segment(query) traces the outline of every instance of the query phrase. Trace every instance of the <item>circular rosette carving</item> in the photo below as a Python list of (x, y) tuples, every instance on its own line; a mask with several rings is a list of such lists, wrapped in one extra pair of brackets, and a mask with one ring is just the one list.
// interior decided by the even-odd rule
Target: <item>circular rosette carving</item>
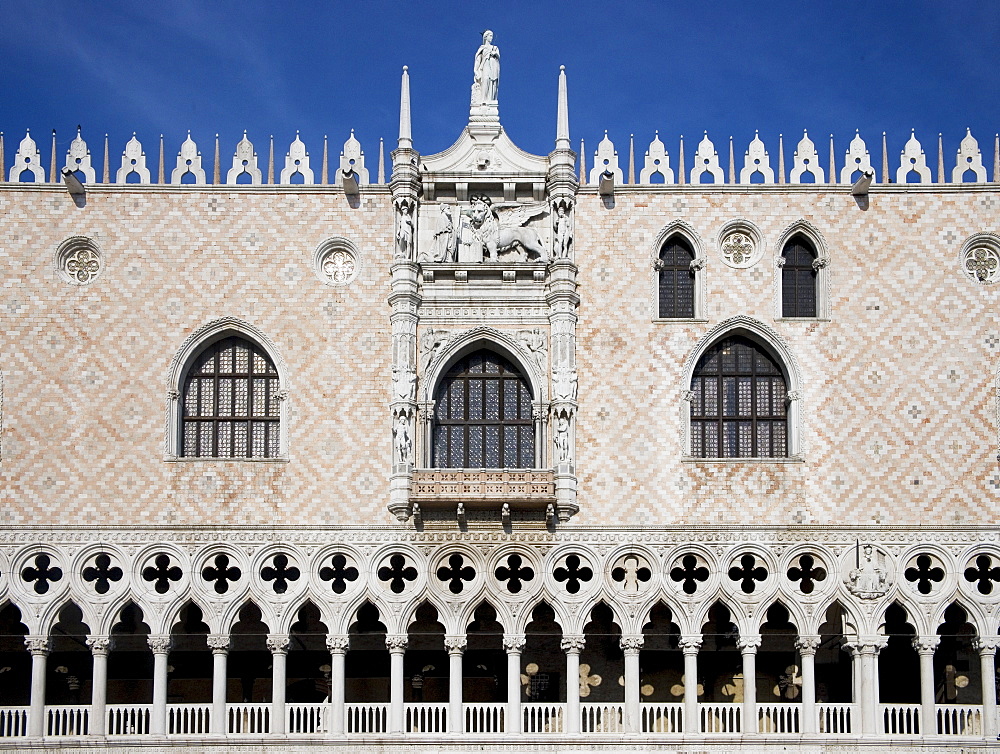
[(342, 551), (336, 551), (321, 558), (318, 573), (319, 580), (328, 584), (331, 591), (337, 595), (342, 595), (356, 591), (361, 585), (361, 572), (358, 566), (358, 561), (352, 554)]
[(146, 593), (148, 597), (155, 599), (172, 599), (187, 588), (189, 581), (189, 565), (181, 553), (175, 551), (171, 548), (162, 547), (148, 552), (137, 559), (138, 569), (138, 577), (134, 580), (139, 589)]
[(736, 220), (728, 223), (723, 227), (719, 235), (719, 248), (724, 263), (728, 266), (735, 268), (749, 268), (759, 261), (763, 253), (764, 247), (760, 232), (753, 223), (743, 220)]
[[(55, 551), (46, 549), (41, 551), (35, 550), (20, 557), (13, 570), (16, 574), (16, 579), (19, 590), (35, 599), (43, 598), (48, 599), (64, 591), (68, 586), (69, 581), (61, 557)], [(16, 580), (12, 573), (12, 581)]]
[(594, 568), (589, 558), (578, 552), (562, 552), (551, 560), (552, 566), (550, 573), (553, 592), (571, 598), (581, 596), (593, 590), (597, 585)]
[(103, 271), (103, 257), (100, 249), (92, 239), (81, 237), (73, 237), (61, 244), (56, 253), (56, 269), (63, 280), (74, 285), (86, 285), (92, 283)]
[(800, 550), (792, 553), (784, 559), (780, 571), (781, 575), (786, 579), (792, 590), (804, 600), (816, 599), (836, 586), (836, 569), (831, 573), (828, 558), (814, 549)]
[(976, 600), (981, 602), (994, 601), (1000, 600), (1000, 554), (995, 551), (978, 550), (966, 559), (959, 583), (962, 589)]
[(654, 583), (653, 576), (654, 572), (649, 559), (645, 555), (634, 552), (628, 552), (614, 559), (610, 565), (608, 584), (612, 592), (627, 597), (638, 597), (646, 593), (652, 588)]
[(1000, 236), (992, 234), (977, 234), (966, 241), (960, 253), (960, 263), (962, 271), (970, 280), (982, 284), (992, 284), (1000, 281)]
[(924, 550), (913, 554), (900, 561), (904, 564), (901, 569), (901, 584), (918, 597), (924, 599), (934, 598), (949, 586), (950, 579), (946, 562), (940, 554), (930, 550)]
[(773, 587), (776, 582), (774, 566), (763, 553), (751, 550), (740, 550), (732, 555), (722, 577), (722, 582), (726, 589), (742, 596), (743, 599), (756, 600), (767, 594)]
[(329, 285), (336, 286), (345, 286), (351, 283), (357, 276), (360, 269), (360, 260), (356, 247), (349, 241), (342, 238), (333, 238), (325, 241), (318, 246), (314, 255), (314, 269), (320, 280)]
[(407, 597), (421, 587), (423, 583), (420, 570), (414, 558), (407, 552), (395, 551), (384, 556), (379, 560), (375, 573), (375, 582), (386, 594), (398, 597)]
[(466, 595), (475, 592), (480, 583), (480, 571), (470, 554), (459, 550), (455, 550), (444, 554), (437, 559), (432, 569), (431, 583), (437, 588), (443, 590), (446, 594), (455, 596)]
[(542, 581), (539, 570), (530, 553), (519, 550), (513, 550), (505, 549), (492, 562), (490, 572), (505, 600), (525, 599), (536, 592)]

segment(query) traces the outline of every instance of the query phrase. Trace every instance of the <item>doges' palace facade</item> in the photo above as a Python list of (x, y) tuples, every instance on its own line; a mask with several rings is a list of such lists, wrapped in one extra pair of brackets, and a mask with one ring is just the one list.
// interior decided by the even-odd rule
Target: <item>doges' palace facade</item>
[(399, 136), (388, 180), (352, 136), (337, 161), (314, 158), (296, 136), (283, 163), (260, 159), (244, 134), (230, 165), (204, 159), (189, 136), (176, 159), (153, 161), (133, 137), (114, 166), (93, 158), (81, 136), (48, 166), (29, 134), (5, 163), (0, 199), (2, 430), (0, 448), (0, 747), (310, 745), (389, 747), (493, 746), (728, 750), (787, 747), (986, 748), (998, 738), (995, 655), (1000, 627), (1000, 572), (997, 369), (1000, 364), (1000, 189), (972, 135), (931, 166), (915, 134), (891, 160), (883, 140), (880, 166), (860, 136), (827, 156), (806, 136), (786, 153), (754, 137), (741, 160), (722, 158), (706, 135), (688, 159), (656, 138), (639, 160), (620, 158), (606, 135), (588, 168), (571, 147), (565, 71), (559, 74), (555, 149), (545, 157), (518, 150), (499, 123), (499, 55), (488, 32), (476, 56), (469, 121), (451, 149), (424, 156), (411, 141), (408, 73), (403, 71)]

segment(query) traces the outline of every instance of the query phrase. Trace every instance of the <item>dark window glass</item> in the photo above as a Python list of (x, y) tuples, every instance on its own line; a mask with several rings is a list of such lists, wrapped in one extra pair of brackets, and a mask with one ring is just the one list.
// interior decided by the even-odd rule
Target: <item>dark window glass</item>
[(695, 368), (691, 389), (691, 452), (693, 456), (710, 458), (769, 457), (784, 457), (788, 455), (787, 445), (786, 383), (782, 372), (776, 361), (758, 344), (742, 336), (730, 336), (712, 345), (702, 356)]
[(518, 369), (503, 357), (488, 351), (480, 351), (466, 357), (455, 364), (438, 386), (435, 397), (436, 402), (432, 466), (442, 468), (533, 468), (535, 459), (534, 436), (530, 388)]
[(692, 248), (682, 237), (671, 237), (662, 247), (657, 265), (658, 273), (659, 318), (694, 318), (694, 273), (690, 266), (694, 256)]
[(196, 358), (184, 381), (181, 455), (186, 457), (247, 458), (266, 458), (279, 456), (279, 378), (273, 363), (263, 350), (249, 341), (238, 337), (228, 337), (209, 346)]
[(813, 264), (817, 257), (814, 247), (802, 236), (795, 236), (786, 245), (782, 254), (784, 261), (782, 269), (782, 317), (817, 317), (817, 285), (818, 273)]

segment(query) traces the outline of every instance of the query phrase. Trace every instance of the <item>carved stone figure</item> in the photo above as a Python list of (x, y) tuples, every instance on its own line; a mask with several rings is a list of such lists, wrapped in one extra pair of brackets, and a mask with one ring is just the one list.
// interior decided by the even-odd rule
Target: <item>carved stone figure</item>
[(562, 414), (557, 418), (554, 442), (556, 451), (557, 462), (562, 463), (570, 460), (570, 451), (569, 432), (570, 426), (569, 421), (565, 414)]
[(886, 593), (887, 575), (885, 569), (880, 567), (878, 561), (878, 553), (871, 544), (865, 544), (861, 549), (856, 568), (851, 570), (848, 577), (848, 589), (861, 599), (875, 599)]
[(558, 400), (576, 400), (577, 396), (578, 377), (575, 369), (564, 367), (556, 370), (553, 376), (553, 390), (554, 398)]
[(440, 229), (434, 234), (434, 262), (456, 262), (458, 236), (456, 232), (452, 215), (452, 208), (445, 203), (441, 207)]
[(414, 233), (414, 227), (410, 207), (407, 202), (400, 202), (398, 208), (396, 238), (396, 248), (395, 257), (398, 259), (411, 259)]
[(416, 395), (417, 377), (415, 373), (407, 369), (402, 369), (394, 366), (393, 371), (393, 384), (394, 400), (413, 401), (416, 399)]
[(546, 251), (536, 231), (531, 228), (521, 227), (531, 219), (548, 211), (547, 207), (543, 204), (522, 205), (518, 204), (504, 204), (494, 206), (487, 196), (474, 196), (471, 201), (471, 206), (463, 212), (469, 219), (473, 237), (482, 247), (484, 260), (505, 261), (500, 255), (506, 256), (520, 249), (523, 253), (523, 259), (511, 261), (530, 261), (547, 262)]
[(451, 336), (449, 331), (444, 330), (426, 329), (421, 336), (421, 372), (425, 374), (429, 366), (438, 352), (449, 340)]
[(568, 258), (570, 253), (570, 249), (573, 239), (573, 235), (571, 225), (571, 220), (564, 205), (560, 204), (556, 211), (557, 213), (554, 222), (554, 253), (557, 258)]
[(396, 423), (393, 429), (394, 439), (394, 444), (397, 457), (397, 462), (404, 465), (409, 465), (411, 462), (412, 448), (412, 441), (410, 435), (409, 421), (404, 413), (400, 413), (397, 418)]
[(519, 330), (517, 336), (519, 340), (530, 353), (540, 373), (544, 371), (547, 353), (547, 346), (545, 334), (538, 328)]
[(492, 44), (493, 34), (492, 30), (485, 30), (483, 34), (483, 41), (476, 54), (474, 66), (474, 81), (472, 89), (472, 106), (498, 102), (498, 86), (500, 70), (500, 52), (498, 47)]

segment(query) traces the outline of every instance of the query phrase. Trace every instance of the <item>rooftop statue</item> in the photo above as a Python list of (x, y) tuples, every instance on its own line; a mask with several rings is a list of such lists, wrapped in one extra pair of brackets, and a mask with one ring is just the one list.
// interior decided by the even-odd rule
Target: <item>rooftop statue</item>
[(474, 66), (474, 81), (472, 89), (472, 106), (497, 103), (497, 99), (500, 68), (500, 55), (499, 48), (492, 44), (493, 34), (492, 30), (485, 30), (483, 34), (483, 42), (476, 54)]

